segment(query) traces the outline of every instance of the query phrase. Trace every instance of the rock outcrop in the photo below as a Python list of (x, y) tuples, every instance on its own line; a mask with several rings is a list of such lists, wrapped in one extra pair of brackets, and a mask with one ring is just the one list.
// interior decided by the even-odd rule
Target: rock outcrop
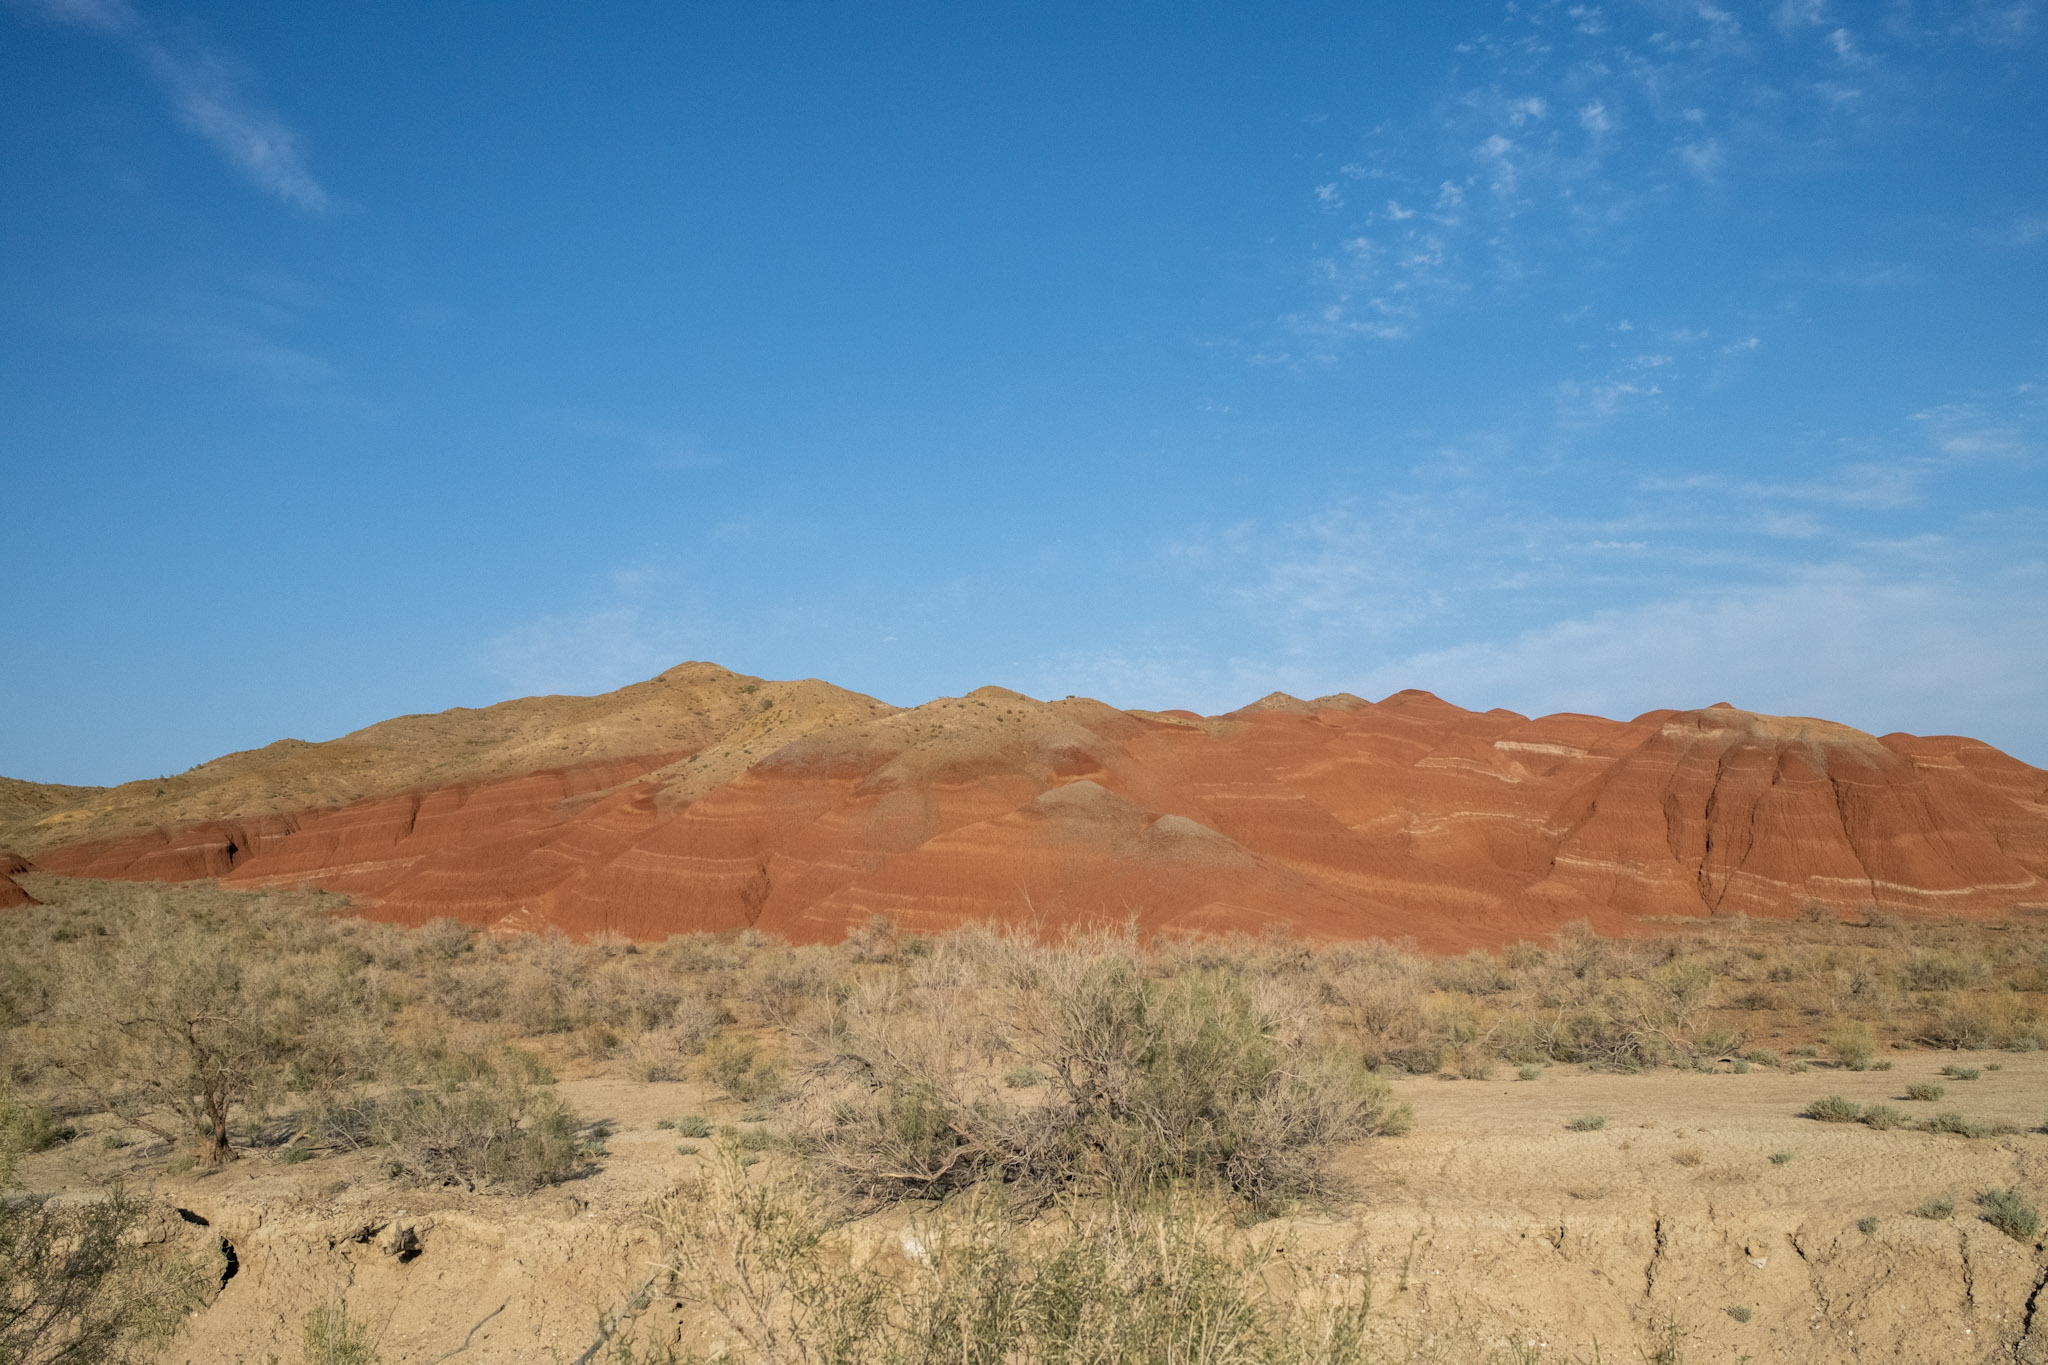
[(1604, 932), (1629, 932), (1645, 917), (1792, 914), (1811, 903), (1848, 911), (1999, 916), (2048, 901), (2048, 774), (1967, 738), (1870, 735), (1825, 721), (1754, 714), (1723, 705), (1628, 720), (1465, 711), (1424, 692), (1301, 700), (1277, 694), (1226, 716), (1121, 711), (1085, 698), (1044, 703), (996, 687), (903, 710), (817, 681), (777, 684), (691, 663), (602, 698), (548, 698), (391, 721), (323, 745), (286, 741), (160, 781), (15, 804), (25, 811), (0, 831), (48, 872), (146, 879), (220, 878), (226, 885), (311, 884), (353, 896), (367, 913), (408, 923), (445, 915), (501, 929), (615, 930), (638, 938), (752, 926), (802, 941), (834, 938), (878, 912), (915, 931), (979, 919), (1057, 925), (1134, 918), (1146, 929), (1290, 930), (1317, 937), (1406, 936), (1443, 951), (1536, 936), (1580, 918)]

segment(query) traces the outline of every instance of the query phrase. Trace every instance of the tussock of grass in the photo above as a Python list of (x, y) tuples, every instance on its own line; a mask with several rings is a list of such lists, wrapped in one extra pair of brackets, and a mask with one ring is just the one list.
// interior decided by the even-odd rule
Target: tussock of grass
[(1855, 1123), (1862, 1115), (1862, 1107), (1840, 1095), (1831, 1095), (1811, 1102), (1803, 1113), (1804, 1117), (1827, 1123)]
[(1983, 1220), (2015, 1240), (2030, 1241), (2039, 1229), (2039, 1215), (2015, 1187), (2003, 1190), (1992, 1189), (1980, 1192), (1976, 1199)]

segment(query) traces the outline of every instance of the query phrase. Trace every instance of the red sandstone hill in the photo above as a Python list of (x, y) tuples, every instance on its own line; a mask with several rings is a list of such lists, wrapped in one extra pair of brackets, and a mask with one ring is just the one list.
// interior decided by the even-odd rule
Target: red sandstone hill
[(1135, 916), (1145, 928), (1256, 929), (1273, 924), (1318, 937), (1408, 936), (1442, 950), (1537, 936), (1575, 918), (1621, 933), (1646, 916), (1791, 915), (1807, 904), (1991, 917), (2048, 902), (2048, 775), (1972, 739), (1869, 735), (1825, 721), (1757, 715), (1725, 706), (1649, 713), (1625, 723), (1588, 716), (1469, 712), (1414, 690), (1373, 703), (1346, 694), (1307, 702), (1277, 694), (1226, 716), (1120, 711), (1085, 698), (1045, 703), (994, 687), (904, 710), (815, 681), (777, 683), (688, 663), (645, 683), (593, 698), (540, 698), (390, 721), (322, 745), (290, 741), (216, 760), (177, 777), (101, 790), (0, 785), (0, 838), (52, 873), (151, 879), (219, 878), (229, 886), (312, 884), (351, 895), (368, 914), (411, 923), (443, 914), (502, 929), (614, 930), (639, 938), (752, 925), (802, 941), (832, 938), (876, 912), (919, 930), (980, 918), (1057, 924)]

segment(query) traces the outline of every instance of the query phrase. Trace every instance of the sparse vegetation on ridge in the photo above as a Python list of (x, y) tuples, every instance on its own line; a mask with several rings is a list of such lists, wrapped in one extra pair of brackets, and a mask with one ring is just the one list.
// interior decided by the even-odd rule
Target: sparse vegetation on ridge
[[(1668, 939), (1614, 942), (1569, 929), (1552, 944), (1435, 961), (1386, 943), (1305, 944), (1278, 938), (1140, 940), (1122, 931), (1043, 941), (977, 926), (924, 938), (871, 922), (845, 947), (794, 948), (757, 934), (691, 935), (656, 944), (482, 935), (444, 920), (411, 931), (349, 919), (324, 897), (39, 879), (47, 905), (9, 922), (0, 1011), (9, 1022), (0, 1059), (25, 1099), (3, 1120), (17, 1148), (89, 1143), (93, 1161), (138, 1173), (241, 1160), (293, 1165), (321, 1188), (321, 1159), (365, 1149), (351, 1177), (486, 1196), (527, 1192), (604, 1165), (607, 1126), (585, 1124), (558, 1098), (553, 1072), (696, 1084), (662, 1120), (662, 1150), (739, 1172), (722, 1194), (795, 1181), (826, 1222), (812, 1276), (852, 1275), (830, 1293), (867, 1293), (832, 1231), (850, 1214), (883, 1206), (979, 1250), (939, 1266), (916, 1293), (979, 1304), (983, 1254), (1092, 1258), (1099, 1274), (1115, 1246), (1097, 1218), (1137, 1219), (1165, 1240), (1341, 1196), (1339, 1148), (1405, 1128), (1388, 1076), (1481, 1077), (1499, 1063), (1532, 1080), (1557, 1063), (1622, 1073), (1659, 1065), (1735, 1074), (1807, 1054), (1815, 1070), (1881, 1069), (1870, 1048), (1907, 1046), (1942, 1009), (2031, 1029), (2048, 939), (2036, 926), (1961, 932), (1880, 927), (1718, 924)], [(1257, 1287), (1252, 1245), (1228, 1233), (1215, 1261), (1171, 1263), (1234, 1301), (1284, 1339), (1299, 1326)], [(1833, 1122), (1978, 1137), (2018, 1130), (1948, 1112), (1915, 1125), (1894, 1105), (1827, 1096), (1807, 1112)], [(1748, 1179), (1710, 1144), (1653, 1145), (1691, 1181)], [(1751, 1030), (1756, 982), (1769, 987), (1778, 1025), (1762, 1038)], [(1637, 1139), (1631, 1116), (1581, 1152), (1626, 1152)], [(1956, 981), (1935, 998), (1885, 995), (1911, 978)], [(204, 1030), (163, 1025), (190, 1001), (208, 1002)], [(969, 1223), (999, 1214), (1010, 1230), (984, 1244)], [(1548, 1119), (1580, 1133), (1606, 1128), (1605, 1114)], [(739, 1255), (722, 1233), (687, 1254)], [(671, 1250), (686, 1270), (687, 1228), (671, 1224)], [(1905, 1098), (1940, 1099), (1939, 1084), (1911, 1082)]]

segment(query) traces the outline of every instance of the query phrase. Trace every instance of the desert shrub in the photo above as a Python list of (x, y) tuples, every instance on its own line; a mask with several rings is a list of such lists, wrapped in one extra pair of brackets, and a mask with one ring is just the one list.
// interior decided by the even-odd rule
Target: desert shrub
[(1333, 1365), (1369, 1359), (1366, 1337), (1369, 1297), (1362, 1275), (1291, 1276), (1286, 1259), (1235, 1237), (1219, 1214), (1185, 1198), (1145, 1208), (1073, 1208), (1040, 1229), (1019, 1230), (994, 1198), (958, 1200), (904, 1234), (905, 1263), (848, 1254), (835, 1237), (832, 1201), (797, 1178), (750, 1179), (734, 1153), (723, 1150), (702, 1177), (680, 1187), (653, 1208), (680, 1294), (720, 1322), (738, 1360), (876, 1365), (943, 1360), (978, 1362), (1211, 1361), (1258, 1365)]
[(895, 960), (898, 949), (899, 932), (895, 922), (886, 916), (877, 914), (872, 916), (860, 925), (849, 931), (844, 946), (849, 957), (856, 962), (886, 962)]
[(1782, 1166), (1790, 1163), (1795, 1156), (1792, 1152), (1784, 1150), (1772, 1152), (1769, 1158), (1772, 1164)]
[(1953, 1216), (1955, 1209), (1953, 1201), (1947, 1198), (1935, 1198), (1927, 1201), (1909, 1211), (1913, 1216), (1930, 1220), (1943, 1220)]
[(60, 1120), (53, 1110), (44, 1105), (19, 1102), (0, 1095), (0, 1151), (25, 1154), (48, 1150), (76, 1136), (76, 1128)]
[(727, 1016), (702, 994), (693, 992), (680, 995), (666, 1022), (642, 1033), (629, 1044), (627, 1050), (629, 1074), (640, 1081), (670, 1081), (684, 1078), (689, 1060), (703, 1052), (709, 1040)]
[(1601, 1115), (1587, 1115), (1568, 1121), (1564, 1126), (1567, 1131), (1578, 1132), (1598, 1131), (1605, 1128), (1606, 1118)]
[(327, 925), (282, 913), (272, 924), (210, 910), (146, 905), (109, 936), (67, 952), (51, 966), (57, 985), (42, 1042), (46, 1061), (120, 1120), (169, 1142), (196, 1140), (202, 1159), (213, 1165), (232, 1159), (238, 1118), (259, 1111), (295, 1077), (304, 1089), (359, 1071), (374, 1048), (364, 1040), (376, 1029), (379, 1002), (361, 986), (365, 965), (325, 951)]
[[(1079, 1184), (1124, 1193), (1186, 1181), (1217, 1184), (1257, 1207), (1269, 1207), (1327, 1186), (1327, 1155), (1339, 1143), (1397, 1129), (1407, 1121), (1381, 1080), (1351, 1051), (1312, 1045), (1304, 1030), (1312, 1012), (1289, 985), (1208, 971), (1163, 981), (1145, 978), (1129, 942), (1075, 944), (1018, 962), (1030, 986), (1017, 994), (1018, 1013), (993, 1035), (979, 1038), (965, 1016), (970, 992), (954, 987), (895, 997), (879, 987), (850, 997), (834, 1061), (807, 1079), (792, 1119), (800, 1141), (845, 1191), (868, 1200), (935, 1194), (990, 1179), (1010, 1183), (1030, 1198)], [(980, 1067), (974, 1051), (991, 1050), (1024, 1060), (1045, 1078), (1038, 1095), (1021, 1104)]]
[(1860, 1116), (1860, 1122), (1874, 1129), (1886, 1131), (1904, 1126), (1908, 1121), (1907, 1116), (1901, 1111), (1892, 1106), (1883, 1104), (1875, 1104), (1865, 1108)]
[(1951, 1064), (1943, 1067), (1941, 1074), (1952, 1079), (1964, 1081), (1973, 1081), (1979, 1079), (1982, 1073), (1979, 1068)]
[(1831, 1095), (1812, 1102), (1803, 1113), (1803, 1117), (1829, 1123), (1848, 1123), (1857, 1121), (1863, 1113), (1860, 1106), (1839, 1095)]
[(413, 940), (421, 955), (430, 958), (452, 959), (462, 956), (469, 949), (474, 931), (471, 926), (450, 918), (439, 917), (430, 920), (413, 932)]
[(2016, 1240), (2024, 1242), (2032, 1239), (2039, 1227), (2039, 1215), (2015, 1187), (2003, 1190), (1992, 1189), (1980, 1192), (1976, 1198), (1983, 1220)]
[(1981, 972), (1981, 965), (1949, 951), (1939, 950), (1912, 953), (1901, 968), (1902, 983), (1909, 989), (1919, 991), (1954, 990), (1971, 984)]
[(1873, 1216), (1867, 1216), (1858, 1220), (1857, 1226), (1859, 1231), (1866, 1235), (1874, 1234), (1878, 1226), (1878, 1219)]
[(1936, 1115), (1922, 1124), (1926, 1131), (1933, 1133), (1951, 1134), (1971, 1138), (1989, 1137), (1990, 1131), (1987, 1126), (1967, 1118), (1958, 1112), (1946, 1111)]
[(471, 957), (432, 974), (427, 983), (428, 993), (441, 1007), (456, 1018), (476, 1022), (493, 1022), (503, 1016), (510, 987), (511, 972), (507, 965), (498, 959)]
[(781, 1069), (764, 1054), (753, 1037), (742, 1033), (725, 1033), (713, 1038), (704, 1050), (702, 1065), (704, 1077), (735, 1100), (750, 1103), (773, 1095), (781, 1086)]
[(13, 1365), (82, 1365), (86, 1362), (149, 1360), (200, 1302), (206, 1284), (196, 1266), (164, 1245), (146, 1245), (140, 1237), (148, 1210), (120, 1191), (82, 1204), (60, 1204), (39, 1198), (15, 1198), (0, 1189), (0, 1360)]
[(733, 988), (738, 997), (754, 1003), (771, 1023), (788, 1026), (806, 1007), (825, 998), (832, 986), (837, 966), (836, 955), (829, 949), (819, 947), (797, 948), (782, 947), (757, 953), (736, 975)]
[(1860, 1072), (1869, 1068), (1875, 1047), (1875, 1038), (1868, 1024), (1860, 1020), (1839, 1019), (1822, 1038), (1822, 1046), (1848, 1069)]
[(549, 1085), (535, 1080), (532, 1065), (510, 1049), (504, 1059), (487, 1062), (470, 1081), (401, 1090), (380, 1105), (372, 1132), (390, 1148), (396, 1170), (418, 1179), (470, 1188), (523, 1192), (561, 1181), (581, 1167), (587, 1154), (580, 1138), (580, 1121)]
[(2039, 1027), (2037, 1013), (2020, 996), (2010, 992), (1975, 993), (1940, 1004), (1929, 1013), (1918, 1032), (1920, 1040), (1933, 1046), (1967, 1050), (2010, 1046), (2017, 1038), (2034, 1036)]
[(1940, 1100), (1945, 1094), (1945, 1087), (1937, 1083), (1929, 1082), (1916, 1082), (1906, 1085), (1904, 1092), (1904, 1098), (1910, 1101), (1931, 1102)]

